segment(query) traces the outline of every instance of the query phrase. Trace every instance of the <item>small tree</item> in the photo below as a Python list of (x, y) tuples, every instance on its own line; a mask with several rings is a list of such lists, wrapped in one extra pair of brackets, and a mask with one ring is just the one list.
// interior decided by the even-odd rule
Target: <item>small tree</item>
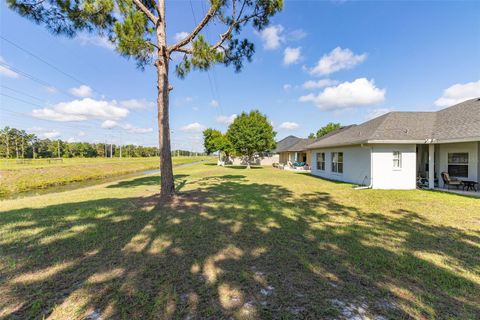
[(222, 137), (222, 133), (218, 130), (210, 128), (208, 128), (203, 131), (204, 141), (204, 149), (208, 156), (209, 155), (217, 151), (219, 151), (218, 143), (218, 139)]
[[(64, 34), (71, 37), (79, 31), (95, 32), (109, 37), (121, 55), (134, 58), (140, 68), (154, 64), (157, 75), (157, 114), (160, 155), (161, 181), (161, 198), (169, 197), (175, 193), (171, 155), (169, 119), (169, 93), (172, 88), (169, 82), (169, 69), (172, 54), (176, 52), (184, 54), (183, 60), (176, 66), (176, 74), (182, 78), (192, 69), (207, 70), (216, 63), (221, 63), (227, 66), (232, 65), (240, 72), (245, 58), (250, 61), (254, 52), (253, 43), (239, 36), (243, 27), (250, 23), (259, 31), (268, 25), (270, 17), (283, 8), (283, 0), (209, 0), (210, 6), (205, 15), (187, 36), (172, 45), (167, 43), (166, 18), (166, 0), (77, 0), (73, 1), (57, 0), (7, 0), (8, 7), (39, 24), (45, 25), (48, 30), (55, 34)], [(212, 23), (225, 28), (215, 43), (208, 43), (201, 33), (206, 26)], [(190, 13), (184, 12), (185, 18), (190, 18)]]
[(247, 160), (247, 168), (250, 168), (250, 164), (253, 154), (260, 152), (267, 152), (275, 148), (276, 143), (275, 140), (276, 133), (265, 115), (262, 114), (257, 110), (249, 112), (248, 114), (244, 112), (238, 117), (237, 117), (229, 127), (226, 135), (236, 153), (245, 156)]
[(308, 137), (308, 139), (315, 139), (316, 137), (317, 136), (313, 133), (310, 133)]
[(223, 152), (227, 158), (228, 158), (233, 151), (234, 151), (231, 144), (226, 135), (222, 134), (219, 130), (209, 128), (203, 131), (204, 139), (204, 146), (206, 154), (210, 154), (216, 151), (219, 151), (219, 161), (221, 158), (221, 153)]
[(318, 130), (316, 134), (316, 137), (319, 138), (327, 134), (340, 128), (341, 126), (341, 124), (339, 123), (335, 123), (331, 122), (329, 123)]

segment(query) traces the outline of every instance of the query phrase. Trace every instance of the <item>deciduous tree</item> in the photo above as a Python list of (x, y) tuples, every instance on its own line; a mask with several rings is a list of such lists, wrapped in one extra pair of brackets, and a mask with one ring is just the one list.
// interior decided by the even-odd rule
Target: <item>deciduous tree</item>
[(226, 135), (236, 153), (245, 156), (247, 161), (247, 168), (250, 168), (250, 164), (252, 157), (255, 153), (266, 152), (270, 151), (275, 148), (276, 143), (275, 140), (276, 133), (266, 116), (262, 114), (257, 110), (255, 110), (248, 113), (244, 112), (234, 120), (232, 124), (229, 127)]
[[(340, 128), (342, 124), (338, 123), (329, 122), (328, 124), (322, 127), (318, 130), (316, 134), (316, 138), (319, 138), (327, 134)], [(312, 132), (309, 136), (309, 139), (313, 134)]]
[[(251, 60), (254, 50), (253, 44), (246, 39), (242, 39), (240, 32), (249, 22), (257, 31), (269, 24), (269, 18), (282, 9), (283, 0), (209, 0), (210, 5), (205, 15), (187, 36), (172, 45), (167, 43), (166, 18), (166, 0), (78, 0), (74, 1), (54, 0), (6, 0), (9, 6), (21, 15), (29, 18), (37, 23), (45, 25), (53, 34), (64, 34), (72, 37), (79, 31), (95, 32), (107, 36), (115, 45), (118, 52), (125, 56), (134, 58), (141, 69), (152, 63), (156, 66), (157, 80), (157, 95), (161, 177), (161, 198), (169, 197), (175, 193), (171, 155), (169, 120), (169, 92), (172, 88), (169, 83), (169, 73), (171, 56), (175, 51), (185, 54), (182, 60), (176, 67), (177, 76), (183, 77), (192, 69), (206, 70), (216, 63), (234, 66), (236, 71), (241, 70), (244, 59)], [(207, 25), (213, 23), (224, 26), (224, 31), (215, 43), (208, 43), (201, 33)]]

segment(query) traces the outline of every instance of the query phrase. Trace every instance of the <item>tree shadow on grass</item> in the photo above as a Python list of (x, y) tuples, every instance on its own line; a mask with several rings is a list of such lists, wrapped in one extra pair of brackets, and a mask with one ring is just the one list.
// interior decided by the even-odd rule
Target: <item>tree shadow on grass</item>
[[(225, 168), (230, 169), (247, 169), (247, 166), (245, 165), (226, 165)], [(263, 169), (263, 167), (261, 166), (256, 166), (252, 165), (251, 164), (250, 169)]]
[[(123, 180), (114, 184), (107, 186), (107, 188), (129, 188), (141, 186), (153, 185), (160, 186), (160, 175), (149, 175), (146, 176), (129, 180)], [(182, 174), (175, 174), (174, 177), (175, 183), (180, 184), (185, 181), (188, 175)]]
[[(305, 193), (300, 198), (284, 187), (270, 184), (247, 183), (244, 175), (228, 175), (205, 178), (196, 182), (200, 188), (182, 193), (170, 203), (158, 205), (158, 197), (113, 198), (0, 212), (0, 229), (5, 236), (0, 243), (2, 255), (0, 317), (37, 318), (45, 317), (62, 318), (82, 317), (95, 312), (105, 318), (145, 319), (150, 318), (317, 318), (384, 315), (393, 318), (419, 318), (438, 317), (475, 318), (480, 312), (477, 294), (480, 288), (463, 270), (478, 274), (479, 257), (478, 250), (479, 238), (459, 229), (431, 225), (417, 213), (400, 208), (392, 215), (364, 211), (338, 203), (326, 192)], [(418, 255), (419, 251), (439, 256), (452, 262), (452, 268), (448, 269), (426, 256)], [(133, 185), (151, 182), (140, 177)]]

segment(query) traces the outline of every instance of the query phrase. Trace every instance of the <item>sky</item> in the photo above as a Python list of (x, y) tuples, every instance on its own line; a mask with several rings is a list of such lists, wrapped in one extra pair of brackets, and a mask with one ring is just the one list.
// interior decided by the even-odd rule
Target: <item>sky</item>
[[(207, 72), (193, 71), (183, 80), (171, 72), (170, 116), (173, 148), (202, 151), (202, 130), (210, 126), (226, 132), (230, 122), (241, 112), (257, 109), (268, 116), (277, 134), (277, 140), (290, 135), (305, 137), (329, 122), (339, 122), (343, 125), (357, 124), (391, 111), (434, 111), (480, 95), (480, 2), (468, 1), (370, 1), (286, 1), (281, 13), (272, 18), (269, 27), (259, 32), (248, 27), (241, 33), (255, 44), (255, 53), (251, 63), (246, 63), (239, 74), (233, 68), (219, 65)], [(33, 132), (42, 138), (123, 144), (157, 145), (156, 101), (156, 74), (153, 65), (139, 71), (135, 62), (119, 55), (107, 40), (97, 35), (82, 33), (73, 38), (52, 35), (45, 28), (17, 15), (2, 2), (0, 8), (0, 127), (9, 126)], [(206, 5), (205, 0), (167, 1), (167, 31), (169, 44), (188, 32), (203, 15)], [(212, 43), (222, 30), (218, 24), (209, 26), (203, 33)], [(176, 56), (172, 62), (171, 71), (180, 57)]]

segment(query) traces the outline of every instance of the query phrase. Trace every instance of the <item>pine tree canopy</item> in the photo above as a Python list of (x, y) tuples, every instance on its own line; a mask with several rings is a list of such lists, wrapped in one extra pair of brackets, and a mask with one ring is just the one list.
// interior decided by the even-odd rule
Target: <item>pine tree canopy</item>
[[(75, 36), (78, 32), (90, 32), (105, 36), (113, 43), (120, 54), (135, 59), (139, 67), (143, 68), (155, 61), (160, 53), (169, 56), (173, 52), (179, 52), (184, 54), (183, 58), (177, 65), (175, 69), (178, 76), (183, 77), (193, 69), (205, 70), (218, 62), (227, 66), (233, 65), (236, 71), (240, 71), (245, 60), (250, 61), (254, 52), (254, 45), (247, 39), (241, 39), (241, 29), (250, 22), (255, 29), (260, 30), (268, 24), (270, 17), (282, 9), (284, 0), (209, 0), (210, 6), (206, 14), (198, 23), (191, 33), (176, 43), (170, 44), (165, 48), (159, 47), (158, 40), (159, 24), (165, 23), (165, 0), (11, 0), (7, 0), (8, 6), (23, 16), (28, 18), (39, 24), (45, 25), (48, 30), (55, 34), (61, 34), (71, 37)], [(211, 23), (224, 26), (225, 32), (220, 34), (218, 41), (214, 43), (208, 43), (206, 39), (201, 33), (205, 26)]]

